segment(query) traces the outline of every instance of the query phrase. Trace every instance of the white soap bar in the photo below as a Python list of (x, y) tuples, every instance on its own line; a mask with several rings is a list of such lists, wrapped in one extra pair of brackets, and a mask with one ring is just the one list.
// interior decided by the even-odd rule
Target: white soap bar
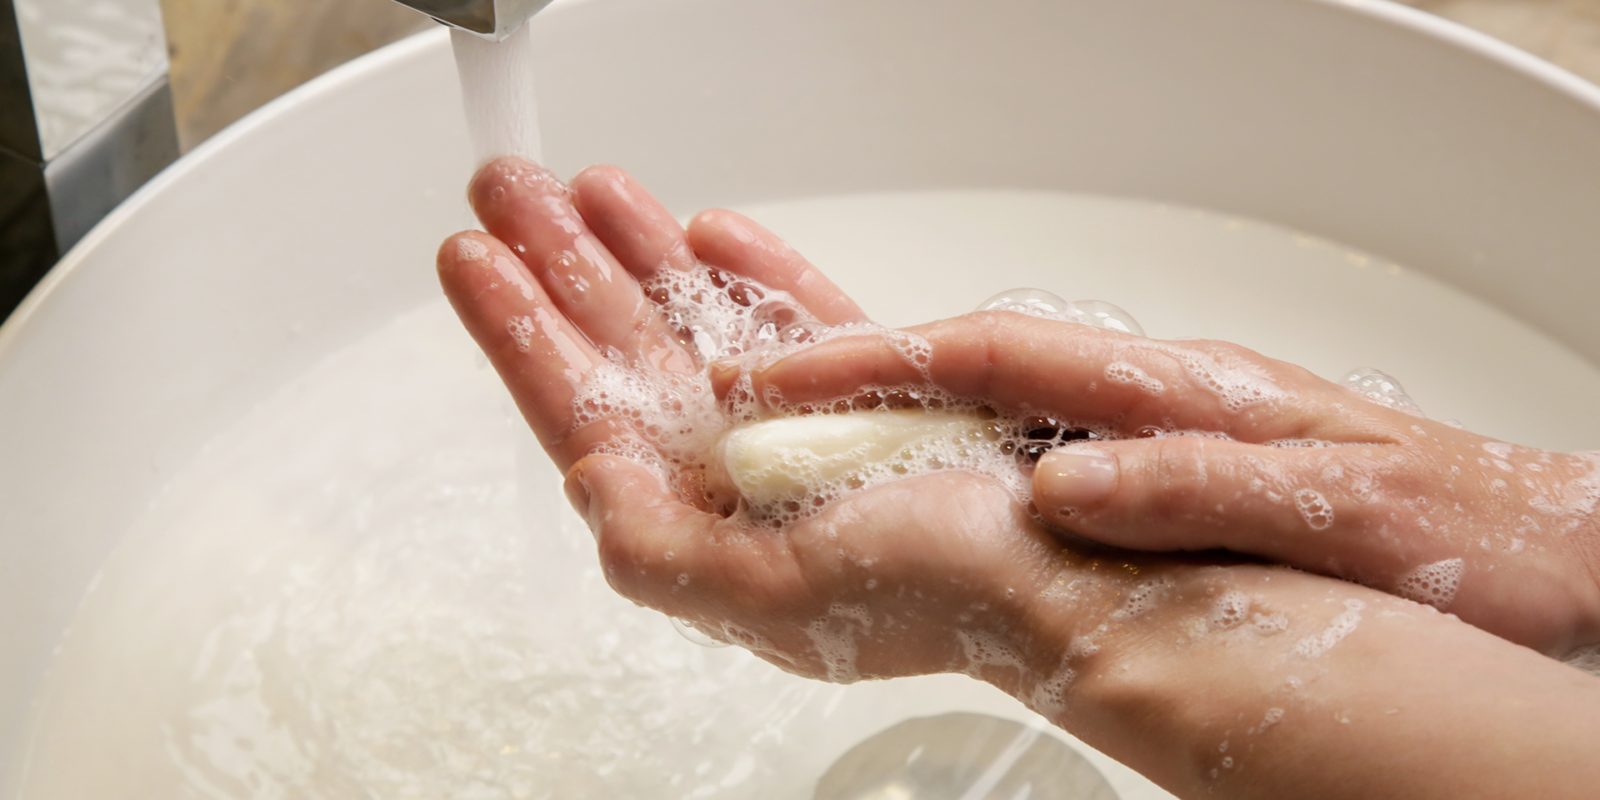
[(742, 425), (730, 431), (721, 442), (721, 459), (729, 484), (749, 503), (758, 507), (780, 501), (797, 499), (815, 491), (842, 487), (853, 477), (868, 479), (890, 470), (907, 473), (922, 472), (931, 459), (995, 437), (995, 432), (984, 422), (968, 414), (927, 413), (919, 410), (901, 411), (876, 411), (781, 418)]

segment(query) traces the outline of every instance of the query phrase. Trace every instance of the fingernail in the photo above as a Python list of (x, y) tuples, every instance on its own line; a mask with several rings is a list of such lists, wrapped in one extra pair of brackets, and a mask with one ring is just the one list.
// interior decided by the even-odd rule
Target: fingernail
[(1043, 510), (1057, 511), (1082, 509), (1096, 505), (1109, 496), (1116, 486), (1118, 475), (1118, 462), (1113, 454), (1081, 447), (1053, 451), (1044, 455), (1037, 464), (1034, 478), (1035, 504)]
[(580, 472), (573, 471), (564, 483), (564, 490), (569, 502), (577, 513), (588, 523), (592, 534), (598, 538), (598, 534), (590, 518), (591, 506), (591, 491), (584, 477)]

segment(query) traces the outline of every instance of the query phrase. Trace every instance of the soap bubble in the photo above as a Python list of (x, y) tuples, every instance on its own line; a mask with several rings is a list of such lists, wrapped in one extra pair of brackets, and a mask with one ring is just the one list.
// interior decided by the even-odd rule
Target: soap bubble
[(1078, 321), (1095, 326), (1128, 333), (1142, 337), (1146, 335), (1141, 325), (1125, 310), (1114, 304), (1104, 301), (1090, 299), (1076, 301), (1072, 304), (1083, 318)]
[(713, 638), (702, 631), (691, 621), (673, 617), (671, 621), (673, 628), (683, 637), (694, 644), (710, 648), (720, 648), (730, 646), (730, 643)]
[(1034, 288), (1018, 288), (1002, 292), (986, 300), (978, 306), (977, 311), (998, 310), (1020, 313), (1042, 318), (1076, 323), (1144, 336), (1144, 330), (1130, 314), (1112, 303), (1093, 299), (1070, 302), (1050, 292)]
[(1425, 416), (1421, 409), (1406, 393), (1398, 381), (1392, 377), (1376, 369), (1364, 367), (1351, 371), (1339, 382), (1344, 386), (1356, 392), (1365, 398), (1379, 405), (1419, 417)]
[(979, 305), (976, 310), (981, 311), (994, 310), (1015, 312), (1043, 318), (1067, 321), (1075, 321), (1073, 304), (1054, 294), (1044, 290), (1024, 287), (1005, 291), (995, 295)]

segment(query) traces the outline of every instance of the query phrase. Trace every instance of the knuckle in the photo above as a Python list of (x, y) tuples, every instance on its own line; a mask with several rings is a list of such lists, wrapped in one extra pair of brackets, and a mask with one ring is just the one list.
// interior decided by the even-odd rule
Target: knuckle
[(1174, 437), (1156, 440), (1140, 481), (1140, 502), (1145, 512), (1158, 520), (1170, 523), (1192, 522), (1200, 516), (1210, 477), (1205, 458), (1206, 439), (1194, 437)]

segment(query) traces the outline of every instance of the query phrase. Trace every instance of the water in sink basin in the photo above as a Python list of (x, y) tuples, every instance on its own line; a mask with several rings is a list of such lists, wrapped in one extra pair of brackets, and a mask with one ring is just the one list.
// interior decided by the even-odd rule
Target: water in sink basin
[[(213, 441), (150, 505), (85, 599), (41, 695), (23, 799), (189, 797), (697, 797), (806, 798), (829, 763), (861, 738), (902, 719), (960, 709), (1023, 716), (1020, 706), (963, 677), (838, 687), (796, 680), (737, 650), (703, 650), (676, 636), (662, 617), (614, 597), (598, 574), (589, 538), (561, 499), (557, 477), (515, 415), (497, 380), (440, 300), (399, 318), (286, 385)], [(1399, 376), (1426, 411), (1502, 437), (1565, 450), (1600, 445), (1600, 427), (1583, 412), (1600, 402), (1600, 375), (1565, 349), (1484, 304), (1381, 260), (1258, 224), (1132, 201), (1013, 192), (952, 192), (811, 199), (746, 209), (790, 238), (888, 325), (959, 313), (1002, 288), (1035, 284), (1069, 297), (1100, 297), (1127, 307), (1153, 335), (1230, 337), (1335, 378), (1354, 366), (1374, 365)], [(1098, 760), (1124, 798), (1166, 796), (1140, 778)]]

